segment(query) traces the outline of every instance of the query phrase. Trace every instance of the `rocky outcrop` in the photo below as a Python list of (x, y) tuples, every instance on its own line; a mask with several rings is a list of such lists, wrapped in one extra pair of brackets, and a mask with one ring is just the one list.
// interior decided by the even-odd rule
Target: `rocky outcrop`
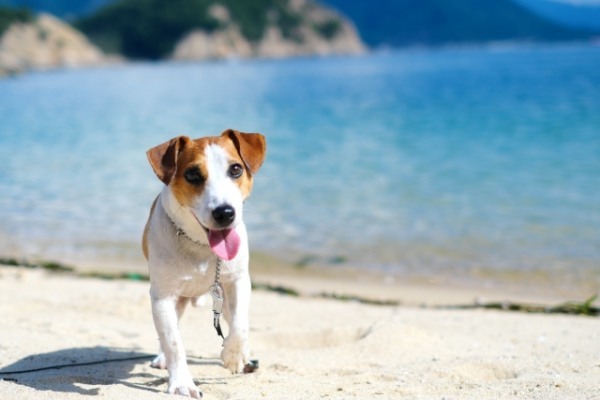
[(179, 60), (216, 59), (235, 57), (245, 58), (250, 57), (255, 53), (250, 42), (245, 39), (240, 30), (239, 26), (231, 21), (228, 10), (224, 7), (220, 5), (214, 5), (208, 10), (212, 17), (219, 21), (224, 28), (218, 30), (210, 33), (202, 30), (196, 30), (191, 32), (178, 42), (173, 52), (172, 58)]
[(239, 26), (231, 19), (227, 9), (219, 5), (212, 6), (210, 10), (211, 16), (219, 21), (222, 28), (212, 32), (208, 32), (200, 30), (192, 31), (176, 44), (171, 58), (178, 60), (193, 60), (260, 57), (275, 58), (310, 55), (359, 54), (365, 51), (365, 46), (361, 40), (354, 26), (346, 19), (337, 13), (310, 0), (292, 0), (290, 3), (291, 9), (301, 17), (299, 23), (289, 32), (284, 33), (278, 25), (273, 23), (268, 26), (261, 39), (257, 41), (250, 41), (241, 34)]
[(106, 58), (100, 50), (89, 42), (85, 36), (68, 25), (48, 14), (40, 14), (32, 23), (14, 23), (6, 30), (0, 39), (0, 73), (14, 73), (32, 69), (43, 69), (61, 67), (76, 67), (100, 64), (106, 62)]
[[(288, 0), (285, 9), (271, 9), (267, 15), (268, 22), (261, 37), (252, 41), (244, 35), (240, 26), (230, 14), (229, 10), (220, 3), (213, 3), (209, 10), (210, 16), (217, 21), (219, 28), (213, 31), (197, 30), (188, 33), (176, 45), (171, 55), (172, 60), (194, 60), (261, 57), (276, 58), (309, 55), (358, 54), (365, 51), (365, 47), (352, 23), (338, 13), (319, 4), (312, 0)], [(14, 22), (0, 38), (0, 75), (36, 69), (59, 68), (68, 68), (103, 64), (123, 60), (117, 56), (109, 58), (84, 35), (67, 24), (48, 14), (40, 14), (31, 22)], [(287, 24), (281, 23), (287, 17)]]

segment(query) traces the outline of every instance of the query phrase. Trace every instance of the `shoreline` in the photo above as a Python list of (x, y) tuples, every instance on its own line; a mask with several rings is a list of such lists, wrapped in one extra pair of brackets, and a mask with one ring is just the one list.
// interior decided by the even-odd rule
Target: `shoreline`
[(410, 54), (452, 52), (479, 52), (483, 51), (493, 53), (521, 51), (542, 51), (546, 49), (568, 49), (591, 48), (596, 49), (600, 48), (600, 39), (592, 39), (590, 40), (554, 41), (499, 41), (462, 43), (452, 43), (436, 45), (413, 45), (398, 47), (389, 47), (383, 46), (372, 48), (367, 48), (364, 52), (356, 54), (330, 54), (326, 55), (316, 54), (299, 55), (283, 57), (266, 57), (228, 58), (216, 59), (212, 58), (193, 60), (162, 59), (156, 60), (142, 60), (126, 59), (114, 54), (108, 54), (106, 61), (96, 64), (76, 66), (65, 65), (61, 66), (30, 68), (23, 70), (4, 70), (0, 67), (0, 80), (34, 73), (55, 72), (106, 69), (128, 66), (145, 65), (170, 64), (175, 65), (216, 64), (221, 63), (226, 65), (234, 63), (278, 62), (301, 59), (310, 60), (319, 60), (325, 58), (354, 58), (374, 56), (384, 56), (392, 54)]
[[(411, 307), (461, 306), (493, 302), (512, 302), (550, 306), (568, 302), (583, 302), (600, 292), (600, 288), (594, 281), (584, 280), (558, 285), (563, 279), (559, 276), (554, 276), (538, 271), (514, 271), (478, 270), (476, 274), (465, 272), (461, 276), (437, 275), (432, 271), (419, 275), (411, 274), (392, 274), (340, 265), (326, 266), (315, 264), (301, 265), (284, 261), (275, 256), (259, 252), (252, 252), (250, 259), (250, 273), (253, 283), (258, 287), (277, 288), (296, 293), (303, 297), (328, 296), (335, 298), (357, 298), (380, 303), (388, 303)], [(134, 260), (127, 258), (99, 258), (82, 260), (71, 258), (55, 260), (21, 257), (0, 257), (0, 270), (12, 261), (14, 266), (39, 266), (48, 272), (66, 272), (84, 278), (117, 279), (133, 276), (145, 281), (148, 273), (145, 261), (141, 258)], [(600, 304), (599, 298), (594, 304)]]
[[(298, 251), (270, 251), (261, 249), (250, 252), (250, 275), (275, 275), (352, 280), (381, 283), (387, 285), (398, 283), (413, 284), (444, 288), (492, 290), (552, 298), (558, 296), (562, 299), (579, 295), (583, 293), (591, 295), (600, 291), (600, 271), (592, 258), (578, 264), (574, 261), (567, 263), (562, 260), (549, 261), (545, 267), (525, 265), (521, 268), (511, 268), (509, 261), (504, 262), (507, 266), (487, 266), (483, 263), (479, 264), (470, 259), (450, 257), (448, 265), (443, 265), (435, 260), (424, 257), (422, 261), (386, 258), (384, 263), (380, 260), (374, 260), (369, 264), (349, 258), (345, 255), (321, 255)], [(10, 235), (5, 235), (5, 245), (0, 258), (39, 262), (52, 261), (71, 266), (80, 271), (147, 273), (147, 266), (138, 243), (98, 243), (97, 247), (85, 246), (80, 248), (74, 247), (63, 253), (58, 249), (44, 251), (42, 246), (36, 253), (16, 245), (12, 246)]]

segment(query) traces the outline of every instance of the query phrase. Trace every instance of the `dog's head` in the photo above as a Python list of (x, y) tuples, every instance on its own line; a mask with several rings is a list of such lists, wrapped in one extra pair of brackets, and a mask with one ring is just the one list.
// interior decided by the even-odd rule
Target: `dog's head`
[(266, 150), (266, 141), (263, 135), (256, 133), (244, 133), (229, 129), (225, 131), (218, 137), (207, 137), (193, 140), (186, 136), (180, 136), (147, 151), (147, 155), (152, 168), (160, 180), (168, 187), (180, 206), (188, 210), (206, 232), (209, 244), (213, 251), (222, 258), (229, 259), (234, 258), (240, 243), (234, 228), (242, 217), (242, 206), (244, 201), (250, 194), (253, 183), (253, 176), (259, 169), (264, 161)]

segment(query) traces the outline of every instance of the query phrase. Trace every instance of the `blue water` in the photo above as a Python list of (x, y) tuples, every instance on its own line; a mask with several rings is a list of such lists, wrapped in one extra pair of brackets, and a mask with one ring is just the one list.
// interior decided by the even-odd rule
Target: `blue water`
[(544, 270), (564, 273), (600, 269), (600, 47), (575, 46), (532, 49), (403, 51), (352, 58), (326, 58), (186, 64), (134, 64), (100, 69), (38, 72), (0, 80), (0, 253), (59, 258), (118, 256), (140, 258), (139, 239), (151, 203), (161, 186), (146, 161), (145, 150), (181, 133), (196, 137), (221, 133), (226, 127), (265, 134), (269, 140), (268, 157), (245, 209), (253, 248), (296, 261), (310, 254), (320, 262), (404, 272), (466, 271), (474, 268)]

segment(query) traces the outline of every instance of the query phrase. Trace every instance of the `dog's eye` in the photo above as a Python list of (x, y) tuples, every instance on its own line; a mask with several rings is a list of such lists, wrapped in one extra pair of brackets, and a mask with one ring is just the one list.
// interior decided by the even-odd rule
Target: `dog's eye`
[(230, 165), (228, 172), (228, 175), (233, 178), (236, 179), (240, 177), (242, 175), (243, 171), (243, 167), (239, 164), (235, 163), (237, 164), (234, 164)]
[(203, 178), (198, 168), (191, 168), (187, 170), (186, 170), (184, 174), (185, 179), (191, 184), (196, 185), (202, 183), (204, 179)]

